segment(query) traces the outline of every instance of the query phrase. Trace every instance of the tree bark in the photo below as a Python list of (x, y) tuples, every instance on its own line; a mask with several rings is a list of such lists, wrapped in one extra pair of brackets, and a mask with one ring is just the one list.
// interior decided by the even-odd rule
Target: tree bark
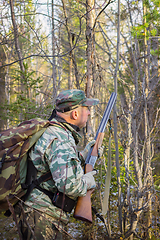
[(10, 0), (10, 4), (11, 14), (12, 22), (13, 26), (14, 34), (15, 48), (18, 56), (20, 68), (21, 69), (22, 75), (24, 78), (23, 71), (24, 73), (24, 68), (23, 64), (22, 55), (19, 42), (19, 37), (18, 30), (15, 18), (14, 6), (13, 1), (14, 0)]
[[(4, 120), (6, 113), (4, 109), (3, 108), (4, 105), (6, 100), (7, 100), (5, 89), (5, 79), (6, 71), (6, 67), (1, 67), (0, 70), (0, 131), (4, 130), (6, 126), (7, 122), (7, 120)], [(2, 46), (0, 44), (0, 66), (6, 65), (5, 64), (5, 62), (6, 58), (4, 50)]]
[(55, 37), (55, 33), (54, 18), (54, 0), (52, 0), (52, 52), (53, 56), (52, 63), (52, 69), (53, 85), (53, 106), (55, 103), (55, 101), (57, 93), (57, 86), (56, 82), (57, 82), (56, 65), (55, 52), (55, 44), (56, 46), (55, 41), (56, 43)]
[(69, 76), (68, 87), (71, 88), (73, 87), (73, 82), (72, 63), (74, 67), (75, 79), (76, 80), (75, 84), (78, 90), (79, 88), (80, 90), (79, 77), (77, 63), (76, 61), (74, 52), (73, 47), (73, 34), (75, 33), (72, 33), (70, 28), (68, 20), (69, 18), (68, 19), (66, 8), (64, 0), (62, 0), (63, 5), (64, 17), (65, 15), (66, 28), (68, 36), (68, 41), (70, 50), (69, 53)]
[[(21, 93), (25, 92), (24, 79), (25, 81), (25, 74), (24, 76), (25, 69), (23, 64), (22, 55), (20, 47), (19, 38), (18, 30), (15, 17), (14, 7), (13, 0), (8, 1), (10, 2), (11, 15), (13, 27), (14, 35), (14, 39), (16, 52), (18, 56), (19, 64), (21, 72), (20, 74), (21, 76), (21, 82), (20, 87)], [(20, 119), (20, 121), (22, 121), (23, 117), (21, 112), (19, 117)]]
[[(117, 108), (115, 103), (114, 108), (114, 134), (115, 144), (116, 152), (115, 157), (116, 161), (117, 175), (118, 193), (118, 206), (119, 220), (120, 232), (123, 233), (122, 215), (122, 211), (121, 200), (122, 199), (121, 192), (121, 188), (120, 173), (119, 156), (118, 140), (117, 131)], [(119, 66), (119, 55), (120, 37), (120, 0), (118, 0), (118, 16), (117, 23), (118, 21), (117, 30), (117, 55), (116, 66), (114, 76), (114, 87), (116, 94), (117, 92), (117, 77)]]
[[(94, 32), (93, 28), (95, 20), (95, 11), (94, 7), (95, 5), (95, 1), (93, 0), (86, 0), (86, 13), (87, 11), (86, 18), (86, 41), (87, 45), (86, 52), (87, 61), (86, 78), (86, 96), (89, 97), (93, 96), (94, 95), (93, 80), (94, 74), (93, 70), (94, 66), (94, 50), (95, 52), (94, 45)], [(87, 124), (87, 132), (89, 136), (93, 135), (94, 137), (95, 130), (94, 121), (92, 121), (94, 114), (94, 108), (92, 108), (91, 111)]]
[(87, 79), (86, 92), (87, 97), (90, 97), (93, 92), (92, 86), (93, 82), (93, 74), (92, 70), (93, 66), (93, 55), (94, 51), (93, 46), (93, 25), (95, 20), (94, 5), (95, 4), (94, 0), (87, 0), (86, 3), (86, 12), (87, 10), (86, 19), (86, 37), (87, 47), (86, 51), (87, 61), (87, 70), (86, 75)]

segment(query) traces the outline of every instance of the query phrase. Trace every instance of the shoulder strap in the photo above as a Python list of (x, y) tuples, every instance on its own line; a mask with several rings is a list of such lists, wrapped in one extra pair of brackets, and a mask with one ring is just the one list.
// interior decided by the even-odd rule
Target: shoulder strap
[(0, 175), (2, 173), (2, 169), (5, 159), (5, 158), (7, 154), (5, 153), (4, 153), (0, 162)]
[[(21, 184), (22, 187), (25, 191), (27, 188), (27, 191), (25, 195), (23, 196), (22, 200), (25, 201), (26, 201), (26, 200), (29, 196), (31, 192), (34, 188), (38, 188), (41, 183), (46, 181), (52, 178), (51, 172), (50, 171), (44, 174), (40, 177), (37, 179), (33, 180), (31, 184), (29, 185), (25, 184)], [(41, 190), (42, 192), (42, 187)]]

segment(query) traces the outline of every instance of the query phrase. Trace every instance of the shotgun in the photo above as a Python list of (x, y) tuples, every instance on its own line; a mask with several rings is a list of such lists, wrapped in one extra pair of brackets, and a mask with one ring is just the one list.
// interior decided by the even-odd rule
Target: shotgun
[[(102, 144), (105, 132), (105, 129), (111, 112), (113, 107), (116, 100), (117, 94), (114, 92), (113, 92), (110, 97), (109, 101), (105, 110), (100, 124), (95, 137), (94, 139), (96, 140), (95, 144), (91, 149), (89, 152), (85, 162), (85, 173), (92, 171), (96, 162), (98, 154), (98, 149)], [(74, 218), (91, 223), (92, 223), (92, 214), (91, 199), (91, 195), (94, 190), (92, 189), (90, 190), (88, 190), (86, 196), (82, 197), (78, 197), (78, 198), (74, 213)]]

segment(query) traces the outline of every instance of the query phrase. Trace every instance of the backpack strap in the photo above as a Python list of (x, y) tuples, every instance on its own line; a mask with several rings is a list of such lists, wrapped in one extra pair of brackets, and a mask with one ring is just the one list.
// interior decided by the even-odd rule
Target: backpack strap
[[(42, 176), (37, 179), (33, 180), (31, 184), (27, 185), (29, 184), (21, 184), (22, 187), (25, 191), (27, 188), (27, 192), (26, 193), (22, 198), (23, 201), (27, 201), (25, 200), (27, 199), (34, 188), (38, 188), (41, 183), (46, 181), (52, 178), (51, 172), (50, 171), (46, 173), (42, 175)], [(39, 187), (41, 188), (41, 192), (43, 188)]]
[[(52, 194), (53, 196), (52, 192), (46, 190), (40, 187), (40, 184), (43, 182), (47, 181), (52, 178), (51, 172), (49, 171), (41, 176), (42, 177), (37, 178), (37, 170), (33, 163), (33, 162), (30, 157), (28, 151), (27, 156), (27, 162), (28, 160), (27, 167), (26, 182), (21, 184), (21, 187), (25, 190), (27, 190), (26, 194), (21, 198), (23, 199), (21, 200), (26, 201), (26, 198), (27, 199), (34, 188), (38, 188), (39, 190), (43, 192), (50, 197), (53, 197)], [(61, 123), (53, 121), (50, 121), (49, 124), (49, 126), (57, 126), (63, 128), (65, 131), (65, 128)]]
[(1, 175), (2, 171), (3, 164), (5, 160), (5, 158), (7, 154), (5, 153), (4, 153), (1, 161), (0, 162), (0, 173)]
[(57, 191), (57, 190), (54, 192), (52, 192), (43, 188), (38, 185), (36, 185), (35, 188), (36, 188), (42, 192), (50, 198), (52, 202), (55, 192)]
[(63, 211), (68, 212), (70, 213), (74, 207), (76, 203), (77, 202), (66, 195), (64, 194), (66, 193), (59, 192), (58, 188), (55, 192), (53, 192), (49, 191), (41, 187), (40, 186), (41, 183), (48, 180), (52, 178), (51, 172), (47, 172), (47, 173), (43, 175), (37, 179), (35, 180), (28, 186), (26, 194), (23, 196), (22, 200), (25, 201), (28, 197), (33, 189), (36, 188), (42, 192), (49, 197), (53, 205), (59, 208), (63, 209)]
[[(20, 199), (25, 202), (29, 196), (31, 192), (34, 188), (38, 188), (39, 190), (43, 192), (51, 198), (53, 198), (54, 193), (51, 192), (44, 189), (39, 186), (41, 183), (46, 181), (52, 178), (51, 172), (48, 172), (46, 173), (37, 179), (33, 180), (31, 184), (22, 183), (21, 186), (24, 190), (28, 190), (27, 191), (23, 197)], [(11, 211), (9, 209), (3, 214), (7, 217), (9, 217), (11, 215)], [(13, 206), (14, 207), (15, 207), (17, 203)]]

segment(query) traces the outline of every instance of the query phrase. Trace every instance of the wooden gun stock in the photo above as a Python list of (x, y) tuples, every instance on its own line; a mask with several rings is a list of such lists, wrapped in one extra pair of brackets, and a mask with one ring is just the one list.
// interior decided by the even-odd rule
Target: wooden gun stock
[[(91, 198), (91, 194), (93, 193), (94, 189), (90, 189), (92, 190), (88, 190), (86, 196), (82, 197), (78, 197), (77, 203), (76, 206), (74, 213), (74, 218), (91, 223), (92, 223), (92, 215)], [(98, 149), (102, 144), (104, 136), (104, 133), (99, 133), (95, 144), (92, 151), (91, 156), (98, 156)], [(87, 173), (93, 170), (93, 166), (90, 164), (86, 164), (85, 169), (85, 173)]]

